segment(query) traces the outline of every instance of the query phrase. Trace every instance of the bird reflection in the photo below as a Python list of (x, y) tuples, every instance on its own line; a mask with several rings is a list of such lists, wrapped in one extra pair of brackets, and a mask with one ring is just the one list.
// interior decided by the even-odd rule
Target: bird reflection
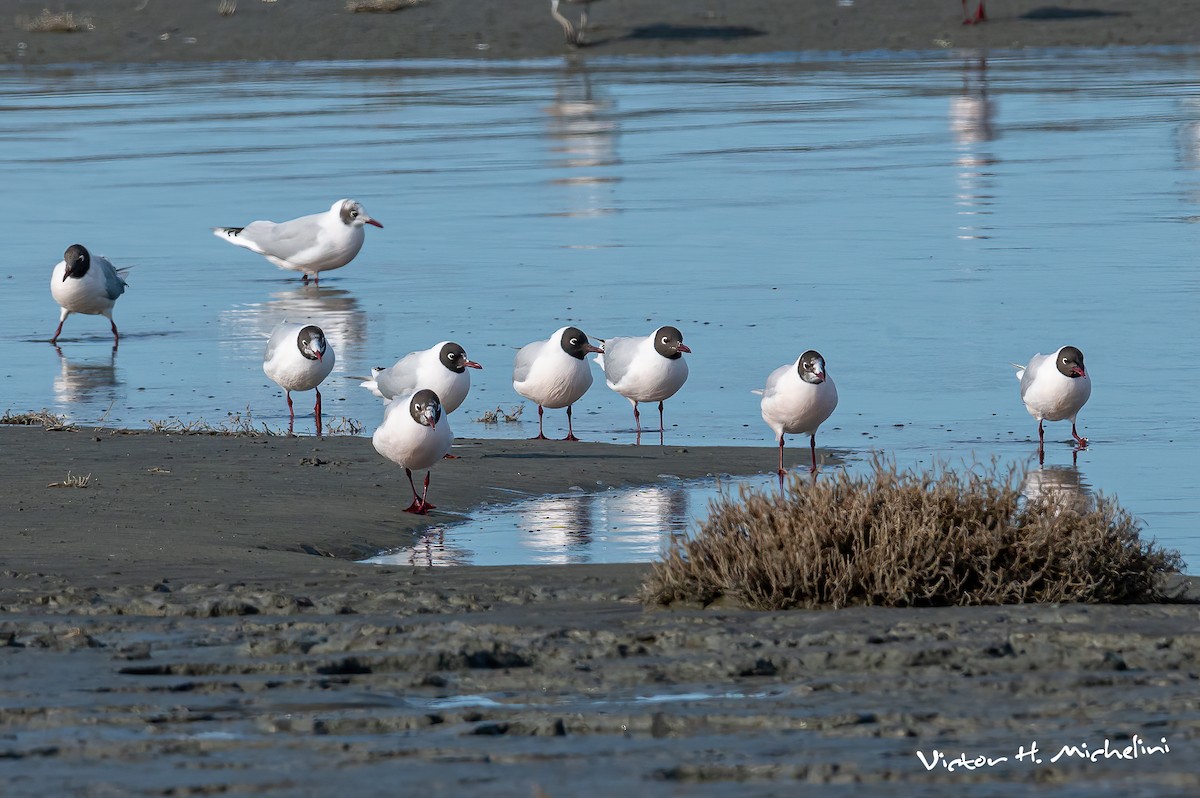
[(672, 535), (684, 534), (690, 521), (688, 492), (683, 484), (649, 486), (604, 494), (599, 503), (596, 529), (605, 541), (615, 542), (626, 552), (638, 559), (645, 559), (645, 555), (653, 555), (662, 550)]
[(552, 563), (583, 563), (591, 559), (587, 549), (592, 540), (593, 527), (592, 512), (595, 496), (591, 494), (549, 496), (524, 502), (516, 507), (522, 546), (535, 550), (535, 562)]
[(463, 548), (445, 545), (445, 527), (436, 527), (425, 531), (412, 547), (389, 554), (387, 559), (390, 563), (432, 567), (470, 564), (471, 553)]
[(57, 345), (55, 349), (60, 361), (60, 373), (55, 376), (53, 386), (56, 401), (61, 405), (76, 404), (83, 402), (111, 405), (117, 398), (117, 388), (120, 384), (115, 367), (117, 347), (113, 346), (106, 357), (95, 359), (69, 359)]
[(1021, 494), (1028, 500), (1032, 501), (1040, 499), (1047, 501), (1057, 508), (1058, 513), (1069, 510), (1081, 513), (1087, 512), (1095, 508), (1095, 499), (1092, 488), (1086, 481), (1077, 466), (1058, 465), (1060, 466), (1045, 466), (1027, 472), (1020, 487)]
[(557, 85), (555, 101), (546, 108), (547, 129), (555, 166), (570, 171), (564, 176), (554, 178), (551, 183), (568, 187), (567, 208), (557, 215), (576, 217), (596, 216), (614, 213), (610, 186), (621, 181), (609, 168), (620, 163), (616, 152), (617, 124), (613, 118), (614, 102), (593, 91), (590, 75), (585, 68), (571, 67), (562, 73)]
[(991, 215), (995, 196), (993, 166), (998, 162), (987, 145), (997, 137), (994, 125), (996, 102), (989, 96), (986, 59), (981, 56), (977, 62), (968, 61), (963, 67), (961, 93), (951, 99), (949, 114), (950, 128), (959, 152), (956, 160), (958, 189), (955, 198), (960, 220), (958, 239), (985, 239), (990, 237), (989, 229), (979, 217)]
[(310, 284), (297, 286), (273, 292), (268, 300), (223, 311), (220, 316), (237, 332), (236, 338), (267, 339), (281, 318), (318, 325), (328, 338), (336, 343), (340, 354), (346, 346), (364, 343), (366, 336), (366, 313), (358, 307), (358, 299), (348, 290)]

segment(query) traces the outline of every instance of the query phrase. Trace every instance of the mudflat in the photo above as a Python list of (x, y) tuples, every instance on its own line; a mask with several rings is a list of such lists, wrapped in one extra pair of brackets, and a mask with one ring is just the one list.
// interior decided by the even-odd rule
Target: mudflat
[[(644, 607), (637, 593), (651, 566), (380, 567), (351, 560), (411, 540), (421, 526), (520, 491), (556, 492), (759, 469), (773, 460), (773, 448), (644, 447), (521, 441), (461, 441), (457, 459), (435, 467), (431, 495), (440, 508), (425, 519), (401, 512), (411, 496), (401, 473), (360, 438), (223, 437), (100, 430), (49, 431), (0, 427), (0, 488), (4, 549), (0, 589), (0, 747), (7, 795), (326, 794), (393, 795), (432, 790), (449, 796), (484, 789), (494, 795), (781, 795), (815, 783), (830, 791), (882, 790), (894, 795), (961, 795), (978, 788), (1040, 789), (1066, 795), (1190, 795), (1199, 787), (1200, 608), (1196, 604), (749, 612), (732, 607)], [(60, 487), (68, 472), (90, 478), (86, 488)], [(1196, 591), (1195, 579), (1180, 579), (1176, 589)]]
[[(660, 1), (606, 0), (588, 5), (589, 21), (581, 47), (567, 47), (562, 29), (550, 15), (550, 0), (431, 0), (388, 13), (357, 13), (347, 10), (359, 0), (235, 0), (200, 2), (161, 0), (95, 0), (48, 3), (43, 0), (3, 0), (0, 4), (0, 63), (47, 64), (394, 59), (524, 59), (563, 56), (680, 56), (809, 51), (932, 50), (952, 48), (1007, 49), (1082, 46), (1192, 44), (1200, 34), (1200, 5), (1184, 0), (1133, 3), (1122, 0), (994, 0), (986, 4), (988, 23), (963, 26), (962, 5), (950, 0), (835, 1), (753, 0)], [(48, 5), (54, 11), (73, 11), (79, 32), (30, 32), (31, 23)], [(559, 10), (577, 24), (580, 5), (563, 0)]]

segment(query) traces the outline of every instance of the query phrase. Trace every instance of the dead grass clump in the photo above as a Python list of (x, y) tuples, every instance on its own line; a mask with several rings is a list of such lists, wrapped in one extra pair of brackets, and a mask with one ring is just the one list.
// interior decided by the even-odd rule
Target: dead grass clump
[(52, 12), (48, 9), (44, 9), (39, 16), (31, 18), (24, 18), (22, 22), (24, 30), (28, 32), (48, 32), (71, 33), (90, 28), (90, 20), (85, 18), (79, 18), (72, 12)]
[(491, 424), (497, 424), (502, 421), (506, 423), (515, 423), (519, 421), (524, 409), (524, 404), (511, 407), (507, 412), (498, 407), (493, 410), (484, 411), (480, 416), (472, 420), (478, 423)]
[(680, 601), (707, 604), (723, 596), (754, 610), (870, 605), (896, 607), (1058, 602), (1125, 603), (1163, 600), (1159, 576), (1182, 569), (1181, 555), (1140, 539), (1140, 523), (1109, 497), (1098, 497), (1094, 507), (1081, 512), (1051, 498), (1026, 501), (1020, 495), (1015, 471), (999, 474), (995, 465), (957, 473), (942, 465), (928, 472), (898, 471), (894, 465), (877, 461), (871, 474), (854, 478), (845, 473), (813, 485), (795, 474), (783, 495), (743, 490), (739, 498), (724, 497), (712, 504), (710, 517), (694, 537), (674, 541), (655, 566), (642, 594), (647, 602), (665, 604)]
[(44, 409), (36, 412), (14, 413), (7, 411), (0, 418), (0, 424), (18, 425), (41, 426), (49, 430), (65, 430), (71, 428), (67, 421), (65, 416), (55, 414)]
[(155, 420), (147, 418), (146, 422), (151, 432), (166, 434), (201, 435), (236, 437), (256, 437), (286, 434), (281, 431), (272, 430), (265, 422), (257, 426), (248, 407), (244, 415), (240, 412), (229, 412), (225, 420), (216, 424), (211, 424), (202, 418), (186, 421), (179, 419)]
[(346, 4), (346, 10), (353, 13), (390, 13), (399, 10), (423, 5), (429, 0), (349, 0)]
[(87, 488), (90, 482), (91, 474), (81, 476), (77, 475), (73, 475), (71, 471), (68, 471), (66, 478), (61, 482), (48, 483), (47, 487), (82, 488)]

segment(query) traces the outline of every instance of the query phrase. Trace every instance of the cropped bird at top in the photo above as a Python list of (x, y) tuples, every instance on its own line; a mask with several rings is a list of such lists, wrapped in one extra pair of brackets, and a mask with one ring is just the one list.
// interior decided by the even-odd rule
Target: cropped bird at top
[(438, 395), (442, 412), (448, 414), (457, 410), (468, 394), (471, 384), (470, 370), (483, 369), (480, 364), (468, 358), (464, 349), (460, 344), (452, 341), (442, 341), (427, 349), (409, 353), (390, 367), (372, 369), (372, 379), (363, 382), (362, 386), (381, 398), (387, 400), (408, 395), (422, 388), (431, 389)]
[(359, 252), (365, 239), (364, 224), (382, 228), (382, 224), (370, 217), (359, 203), (351, 199), (338, 199), (327, 212), (303, 216), (280, 223), (259, 220), (242, 227), (213, 227), (214, 235), (233, 244), (256, 252), (280, 268), (301, 272), (306, 283), (310, 275), (319, 283), (319, 273), (339, 268), (349, 263)]
[(65, 251), (63, 259), (53, 268), (50, 286), (52, 296), (61, 308), (59, 323), (50, 341), (54, 345), (61, 334), (64, 322), (71, 313), (90, 315), (103, 315), (109, 320), (114, 339), (114, 349), (119, 345), (119, 333), (111, 314), (116, 301), (125, 291), (127, 284), (123, 277), (130, 267), (117, 269), (103, 256), (93, 256), (82, 244), (73, 244)]
[(1028, 412), (1038, 420), (1039, 446), (1039, 461), (1044, 461), (1044, 421), (1071, 420), (1071, 433), (1079, 450), (1087, 447), (1088, 441), (1079, 435), (1076, 428), (1076, 417), (1091, 395), (1090, 378), (1085, 369), (1083, 352), (1073, 346), (1063, 346), (1050, 355), (1035, 354), (1026, 365), (1012, 364), (1016, 371), (1016, 377), (1020, 382), (1020, 396)]
[(607, 386), (632, 402), (638, 443), (641, 435), (639, 402), (657, 402), (660, 415), (660, 444), (664, 433), (663, 402), (677, 393), (688, 377), (688, 366), (682, 354), (693, 351), (683, 343), (683, 335), (677, 327), (661, 326), (646, 337), (615, 337), (602, 340), (602, 352), (595, 359), (605, 375)]
[(318, 387), (334, 368), (336, 358), (333, 346), (329, 343), (320, 327), (284, 321), (277, 325), (271, 335), (264, 353), (263, 366), (264, 373), (284, 390), (289, 410), (289, 434), (294, 430), (294, 409), (290, 392), (315, 389), (316, 395), (314, 410), (317, 438), (322, 436), (321, 405), (321, 395)]
[(530, 343), (519, 350), (514, 360), (513, 387), (520, 395), (538, 404), (539, 432), (535, 439), (546, 439), (543, 430), (543, 408), (567, 408), (568, 434), (564, 440), (578, 441), (573, 432), (571, 406), (584, 395), (594, 380), (586, 356), (590, 353), (601, 353), (601, 349), (591, 344), (586, 335), (575, 326), (561, 327), (546, 340)]
[(814, 350), (806, 350), (794, 363), (779, 367), (769, 375), (764, 389), (754, 392), (762, 394), (761, 413), (764, 420), (774, 432), (778, 440), (779, 454), (778, 472), (781, 484), (785, 473), (783, 462), (784, 434), (809, 434), (812, 460), (811, 469), (813, 474), (817, 470), (815, 434), (820, 425), (830, 417), (838, 403), (838, 394), (833, 380), (827, 373), (824, 358)]
[(553, 17), (563, 28), (566, 41), (570, 46), (583, 46), (583, 37), (588, 21), (588, 6), (596, 0), (561, 0), (564, 3), (582, 6), (580, 22), (577, 29), (559, 10), (560, 0), (555, 0), (551, 0), (551, 13)]
[[(435, 392), (428, 389), (421, 389), (408, 395), (396, 397), (385, 406), (383, 422), (372, 435), (373, 446), (380, 455), (404, 468), (413, 492), (413, 501), (405, 511), (423, 515), (436, 506), (428, 502), (427, 497), (430, 480), (429, 469), (448, 454), (454, 437), (448, 419)], [(412, 469), (427, 469), (423, 493), (418, 495), (412, 477)]]

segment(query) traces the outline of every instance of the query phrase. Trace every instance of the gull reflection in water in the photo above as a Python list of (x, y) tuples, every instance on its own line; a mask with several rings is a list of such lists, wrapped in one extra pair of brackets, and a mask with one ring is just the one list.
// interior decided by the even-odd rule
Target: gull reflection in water
[(1058, 466), (1045, 466), (1027, 472), (1020, 487), (1021, 494), (1028, 500), (1044, 499), (1056, 507), (1059, 513), (1069, 510), (1082, 513), (1095, 509), (1095, 498), (1092, 488), (1085, 480), (1078, 466)]
[(950, 129), (959, 151), (956, 161), (958, 187), (955, 200), (961, 220), (958, 239), (985, 239), (990, 237), (989, 230), (978, 217), (992, 215), (990, 209), (995, 199), (993, 184), (996, 172), (991, 168), (998, 162), (987, 145), (997, 137), (994, 125), (996, 102), (988, 95), (987, 63), (985, 58), (980, 57), (977, 62), (967, 61), (963, 67), (961, 93), (951, 99), (949, 114)]
[(403, 565), (432, 567), (470, 564), (473, 554), (464, 548), (445, 544), (445, 528), (439, 526), (424, 531), (414, 545), (389, 552), (366, 560), (367, 563), (385, 565)]
[(638, 561), (649, 559), (660, 552), (673, 536), (684, 534), (690, 521), (688, 492), (682, 484), (644, 487), (605, 494), (599, 504), (597, 528), (603, 532), (605, 545), (618, 548)]
[(593, 529), (592, 510), (596, 495), (583, 493), (576, 495), (550, 496), (524, 501), (515, 507), (521, 547), (532, 550), (532, 561), (540, 563), (583, 563), (591, 560), (587, 550), (592, 538)]
[[(304, 322), (318, 325), (335, 347), (339, 363), (366, 340), (367, 314), (358, 307), (358, 299), (347, 290), (309, 284), (296, 286), (273, 292), (266, 301), (225, 310), (220, 315), (226, 331), (223, 340), (239, 349), (250, 339), (257, 346), (263, 346), (277, 324), (284, 319), (295, 322)], [(261, 357), (261, 350), (256, 350), (255, 354)]]
[(546, 108), (547, 130), (555, 165), (569, 171), (566, 175), (554, 178), (551, 183), (568, 187), (567, 209), (555, 215), (579, 217), (599, 216), (617, 212), (612, 206), (611, 185), (621, 181), (609, 168), (620, 163), (616, 152), (617, 124), (613, 117), (614, 101), (594, 94), (589, 73), (584, 68), (571, 68), (563, 73), (556, 88), (556, 99)]
[(117, 375), (115, 363), (118, 348), (112, 347), (106, 356), (93, 359), (71, 359), (66, 356), (61, 348), (56, 346), (55, 350), (60, 360), (60, 370), (54, 379), (53, 388), (56, 401), (60, 406), (77, 404), (83, 402), (109, 405), (116, 401), (120, 381)]

